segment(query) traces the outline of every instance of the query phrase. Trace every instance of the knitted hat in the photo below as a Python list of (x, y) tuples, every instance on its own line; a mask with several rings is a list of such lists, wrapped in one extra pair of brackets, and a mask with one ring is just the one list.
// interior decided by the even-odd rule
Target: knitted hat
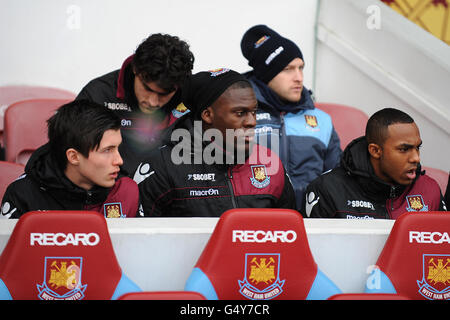
[(231, 85), (239, 81), (249, 82), (244, 76), (237, 72), (226, 68), (222, 68), (198, 73), (191, 76), (187, 81), (183, 89), (184, 94), (183, 101), (186, 107), (190, 109), (194, 116), (198, 119), (202, 111), (213, 104)]
[(248, 61), (250, 66), (254, 68), (254, 75), (259, 79), (267, 84), (293, 60), (296, 58), (300, 58), (303, 60), (302, 52), (296, 44), (290, 40), (283, 37), (276, 32), (265, 25), (256, 25), (248, 30), (244, 35), (241, 41), (241, 49), (244, 56)]

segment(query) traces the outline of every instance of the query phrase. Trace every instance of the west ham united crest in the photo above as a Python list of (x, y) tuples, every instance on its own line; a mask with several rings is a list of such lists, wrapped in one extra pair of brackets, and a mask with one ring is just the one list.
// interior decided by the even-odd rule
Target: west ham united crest
[(419, 293), (426, 298), (432, 300), (450, 300), (450, 255), (439, 255), (423, 254), (423, 270), (422, 281), (417, 281), (419, 288)]
[(278, 296), (283, 292), (282, 288), (286, 280), (280, 281), (279, 277), (280, 267), (280, 254), (252, 254), (250, 253), (245, 255), (245, 266), (244, 273), (245, 271), (244, 279), (238, 282), (241, 294), (248, 299), (255, 300), (269, 300)]
[(260, 189), (267, 187), (270, 183), (270, 178), (267, 174), (265, 165), (257, 165), (255, 166), (251, 166), (252, 173), (252, 177), (250, 179), (253, 186)]
[(118, 203), (110, 203), (104, 204), (104, 214), (106, 218), (125, 218), (125, 216), (122, 211), (122, 207), (120, 202), (116, 202)]
[(304, 116), (305, 118), (306, 124), (310, 127), (314, 129), (318, 127), (318, 124), (317, 117), (312, 115), (306, 115)]
[(428, 211), (428, 206), (424, 204), (424, 201), (421, 195), (415, 195), (411, 196), (406, 196), (407, 204), (406, 210), (409, 212), (417, 211), (421, 212), (419, 211), (425, 212), (423, 211)]
[(172, 113), (175, 118), (179, 118), (184, 115), (190, 112), (190, 110), (182, 103), (180, 103), (176, 108), (172, 110)]
[(82, 277), (82, 257), (45, 257), (44, 278), (42, 285), (37, 285), (38, 292), (38, 297), (42, 300), (80, 300), (84, 298), (87, 285), (82, 285), (81, 281)]

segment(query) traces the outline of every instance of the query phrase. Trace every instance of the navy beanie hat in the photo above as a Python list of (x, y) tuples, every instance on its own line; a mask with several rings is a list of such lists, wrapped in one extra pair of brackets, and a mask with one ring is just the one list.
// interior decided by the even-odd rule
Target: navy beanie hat
[(197, 119), (199, 119), (202, 111), (213, 104), (231, 85), (237, 82), (242, 81), (248, 82), (244, 75), (230, 69), (223, 68), (213, 70), (200, 72), (193, 75), (187, 80), (183, 89), (183, 102), (187, 108), (191, 110), (193, 116)]
[(244, 56), (248, 61), (250, 66), (253, 67), (254, 75), (260, 80), (267, 84), (293, 60), (297, 58), (303, 59), (302, 52), (296, 44), (290, 40), (283, 37), (276, 32), (265, 25), (256, 25), (248, 30), (244, 35), (241, 41), (241, 49)]

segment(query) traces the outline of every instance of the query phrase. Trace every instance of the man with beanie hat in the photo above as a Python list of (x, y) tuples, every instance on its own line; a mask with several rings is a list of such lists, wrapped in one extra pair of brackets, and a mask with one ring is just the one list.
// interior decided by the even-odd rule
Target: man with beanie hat
[(315, 108), (310, 91), (303, 86), (303, 75), (304, 61), (302, 52), (296, 44), (290, 40), (285, 38), (265, 25), (256, 25), (248, 30), (244, 35), (241, 42), (241, 49), (244, 56), (253, 70), (245, 74), (253, 86), (258, 102), (257, 123), (255, 131), (259, 143), (264, 144), (264, 138), (276, 136), (279, 140), (279, 155), (293, 184), (297, 201), (297, 207), (301, 208), (304, 198), (304, 191), (307, 185), (318, 176), (338, 165), (341, 153), (339, 137), (334, 129), (331, 118), (327, 113)]
[(270, 150), (253, 143), (256, 120), (257, 101), (251, 85), (244, 76), (232, 70), (223, 68), (194, 74), (185, 85), (183, 100), (191, 112), (176, 123), (161, 147), (153, 151), (147, 160), (140, 164), (134, 178), (139, 184), (142, 216), (196, 217), (217, 217), (227, 210), (235, 208), (286, 208), (295, 209), (295, 195), (289, 179), (278, 156)]

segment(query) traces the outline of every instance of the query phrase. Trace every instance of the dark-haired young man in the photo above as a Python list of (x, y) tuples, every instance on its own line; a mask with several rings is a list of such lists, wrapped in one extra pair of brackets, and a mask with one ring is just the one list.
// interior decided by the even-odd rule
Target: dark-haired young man
[(446, 209), (439, 186), (436, 181), (421, 172), (420, 157), (420, 148), (422, 144), (418, 127), (410, 116), (399, 110), (391, 108), (386, 108), (377, 112), (368, 120), (365, 136), (357, 139), (350, 143), (344, 152), (340, 167), (317, 178), (307, 187), (305, 203), (301, 211), (306, 217), (328, 218), (365, 219), (396, 219), (405, 212), (416, 212), (441, 211)]
[(137, 166), (149, 151), (159, 140), (161, 131), (167, 127), (180, 117), (190, 111), (182, 104), (181, 97), (182, 85), (193, 69), (194, 58), (187, 43), (174, 36), (158, 33), (150, 36), (139, 45), (134, 54), (125, 60), (121, 69), (109, 73), (91, 81), (83, 88), (76, 99), (87, 99), (98, 103), (116, 112), (121, 119), (123, 142), (120, 149), (124, 162), (122, 168), (128, 176), (133, 174)]
[(118, 149), (122, 141), (120, 130), (121, 120), (114, 112), (95, 103), (85, 100), (77, 100), (58, 108), (57, 113), (48, 120), (48, 134), (49, 142), (38, 149), (33, 153), (25, 168), (25, 174), (9, 185), (2, 200), (1, 217), (8, 218), (18, 218), (28, 211), (41, 210), (88, 210), (97, 211), (107, 217), (135, 217), (138, 210), (139, 195), (137, 184), (129, 177), (119, 177), (119, 170), (123, 162)]
[(241, 50), (253, 70), (245, 74), (254, 87), (259, 106), (257, 117), (256, 133), (259, 143), (265, 144), (262, 139), (276, 137), (279, 145), (279, 155), (291, 179), (296, 194), (297, 208), (301, 207), (304, 197), (305, 188), (309, 183), (324, 172), (334, 168), (338, 165), (341, 153), (339, 138), (333, 126), (331, 118), (327, 113), (315, 108), (311, 93), (304, 85), (303, 80), (304, 58), (300, 49), (296, 44), (265, 25), (256, 25), (245, 32), (241, 42)]
[(217, 217), (227, 210), (235, 208), (286, 208), (295, 209), (295, 195), (289, 179), (278, 156), (269, 150), (253, 143), (256, 120), (257, 101), (250, 83), (240, 74), (230, 69), (218, 69), (193, 75), (187, 84), (185, 102), (191, 112), (174, 126), (170, 141), (154, 151), (140, 167), (145, 167), (149, 173), (139, 185), (140, 197), (144, 216), (185, 217)]

